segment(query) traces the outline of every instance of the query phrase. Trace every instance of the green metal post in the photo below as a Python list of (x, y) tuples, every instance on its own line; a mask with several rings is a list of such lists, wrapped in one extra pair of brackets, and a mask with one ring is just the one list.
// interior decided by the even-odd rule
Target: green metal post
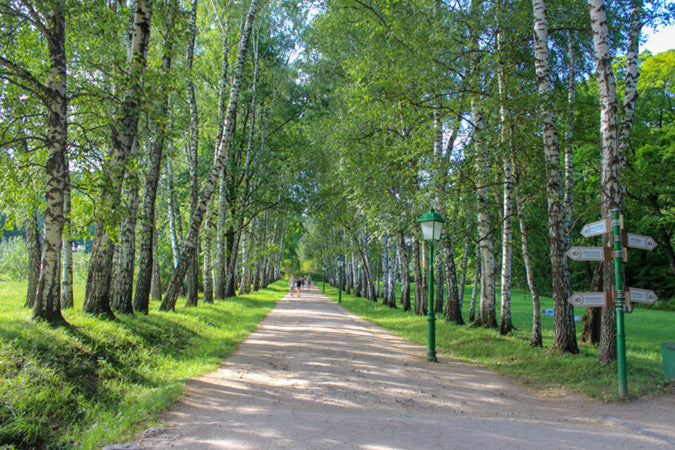
[(625, 397), (627, 393), (627, 382), (626, 359), (625, 341), (624, 320), (625, 298), (623, 275), (623, 252), (620, 215), (618, 209), (614, 209), (612, 215), (613, 237), (614, 244), (613, 251), (615, 274), (616, 297), (615, 301), (617, 334), (616, 333), (617, 351), (618, 391), (620, 397)]
[(433, 278), (434, 246), (432, 239), (430, 242), (429, 263), (429, 277), (428, 308), (428, 340), (427, 359), (431, 362), (437, 362), (435, 339), (435, 310)]
[(339, 266), (339, 296), (338, 303), (341, 304), (342, 294), (342, 272), (343, 268), (341, 263)]

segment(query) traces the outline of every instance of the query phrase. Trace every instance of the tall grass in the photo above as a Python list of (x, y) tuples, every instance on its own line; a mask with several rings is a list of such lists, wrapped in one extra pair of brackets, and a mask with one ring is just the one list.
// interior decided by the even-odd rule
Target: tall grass
[[(530, 343), (532, 320), (531, 296), (525, 291), (515, 289), (512, 296), (512, 318), (515, 329), (509, 336), (500, 336), (497, 330), (482, 328), (473, 328), (468, 325), (461, 326), (445, 322), (443, 314), (437, 314), (436, 331), (436, 343), (440, 358), (452, 358), (485, 366), (501, 374), (506, 375), (542, 393), (551, 393), (569, 390), (606, 401), (616, 400), (618, 396), (616, 364), (605, 365), (598, 363), (596, 346), (579, 343), (580, 351), (577, 355), (561, 355), (550, 350), (554, 335), (553, 317), (541, 316), (544, 348), (531, 348)], [(665, 384), (660, 346), (664, 342), (675, 341), (675, 312), (636, 308), (634, 312), (625, 316), (628, 382), (629, 396), (636, 397), (667, 392), (671, 394), (675, 391), (674, 386)], [(414, 342), (425, 345), (427, 341), (427, 318), (342, 293), (342, 305), (358, 315)], [(337, 302), (338, 290), (327, 284), (325, 293)], [(466, 293), (464, 301), (464, 320), (468, 322), (469, 289)], [(545, 309), (554, 308), (551, 298), (543, 298), (541, 307)], [(577, 309), (575, 314), (582, 315), (584, 309)]]
[(31, 312), (21, 306), (25, 297), (25, 283), (0, 282), (0, 446), (15, 446), (20, 448), (57, 447), (99, 448), (104, 444), (129, 438), (145, 423), (177, 399), (180, 394), (185, 380), (216, 368), (258, 324), (285, 293), (285, 283), (279, 282), (262, 291), (248, 295), (193, 307), (180, 307), (174, 312), (158, 312), (156, 304), (151, 304), (150, 315), (119, 315), (116, 321), (106, 321), (81, 312), (82, 287), (77, 287), (75, 296), (79, 301), (75, 308), (63, 312), (70, 326), (54, 328), (42, 322), (35, 322), (30, 319)]

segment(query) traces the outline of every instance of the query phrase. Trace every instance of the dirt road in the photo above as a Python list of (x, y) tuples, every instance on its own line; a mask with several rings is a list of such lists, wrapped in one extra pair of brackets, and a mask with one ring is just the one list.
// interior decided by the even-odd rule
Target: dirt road
[(286, 296), (220, 369), (188, 383), (187, 396), (178, 406), (163, 417), (167, 426), (148, 430), (126, 448), (244, 449), (277, 448), (317, 449), (357, 448), (361, 449), (520, 448), (675, 448), (675, 399), (671, 397), (605, 405), (582, 397), (540, 398), (509, 381), (486, 370), (439, 357), (440, 363), (427, 363), (425, 348), (410, 343), (360, 319), (325, 297), (315, 288), (297, 297)]

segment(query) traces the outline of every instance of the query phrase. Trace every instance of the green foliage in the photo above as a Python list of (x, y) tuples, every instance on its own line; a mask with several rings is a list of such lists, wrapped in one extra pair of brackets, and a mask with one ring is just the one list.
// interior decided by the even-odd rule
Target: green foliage
[[(546, 345), (553, 341), (553, 317), (542, 316), (543, 348), (531, 348), (530, 343), (532, 313), (531, 299), (525, 291), (513, 290), (512, 313), (515, 330), (509, 336), (501, 336), (494, 330), (461, 326), (443, 321), (442, 316), (437, 316), (437, 336), (436, 341), (440, 358), (449, 357), (484, 366), (514, 379), (541, 392), (556, 391), (563, 388), (606, 401), (617, 399), (616, 378), (616, 364), (604, 366), (597, 361), (597, 347), (581, 344), (579, 355), (560, 355), (547, 349)], [(638, 309), (626, 316), (628, 376), (629, 395), (636, 397), (658, 393), (668, 389), (664, 383), (660, 344), (672, 340), (672, 324), (675, 319), (675, 312)], [(342, 293), (342, 305), (364, 318), (421, 345), (425, 345), (427, 337), (426, 318)], [(325, 293), (337, 302), (337, 289), (327, 285)], [(549, 298), (542, 298), (542, 308), (552, 308), (553, 301)], [(471, 292), (468, 288), (464, 301), (466, 315)]]
[[(63, 313), (71, 327), (52, 328), (47, 323), (30, 321), (30, 311), (21, 307), (25, 283), (1, 282), (0, 287), (0, 446), (98, 448), (107, 443), (131, 438), (145, 424), (178, 398), (185, 380), (215, 368), (230, 354), (285, 293), (285, 283), (281, 282), (271, 285), (269, 289), (248, 295), (194, 308), (178, 308), (176, 313), (160, 313), (154, 311), (157, 305), (151, 305), (152, 314), (133, 316), (120, 315), (116, 321), (106, 321), (78, 312), (76, 307)], [(82, 298), (79, 288), (75, 297)]]
[(28, 252), (26, 243), (23, 237), (16, 236), (7, 240), (0, 241), (0, 279), (22, 280), (28, 278)]

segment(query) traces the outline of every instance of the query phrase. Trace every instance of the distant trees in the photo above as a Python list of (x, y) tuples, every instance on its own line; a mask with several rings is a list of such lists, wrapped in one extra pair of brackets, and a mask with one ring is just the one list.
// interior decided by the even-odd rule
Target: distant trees
[[(590, 284), (585, 267), (567, 265), (565, 250), (578, 240), (577, 228), (618, 206), (637, 229), (658, 239), (659, 247), (653, 255), (661, 273), (675, 274), (668, 147), (672, 133), (673, 53), (637, 56), (640, 24), (668, 11), (665, 3), (618, 5), (589, 0), (587, 6), (548, 1), (446, 2), (337, 0), (308, 9), (299, 4), (184, 0), (93, 2), (89, 11), (72, 10), (67, 1), (0, 0), (0, 84), (0, 164), (3, 169), (0, 209), (24, 224), (32, 271), (26, 301), (38, 318), (61, 322), (60, 307), (72, 304), (70, 239), (94, 234), (83, 310), (112, 318), (117, 313), (150, 313), (150, 296), (158, 301), (165, 283), (161, 309), (172, 310), (181, 294), (194, 307), (203, 288), (205, 302), (245, 293), (280, 277), (281, 266), (299, 265), (299, 257), (325, 269), (329, 280), (337, 280), (336, 256), (345, 256), (345, 286), (356, 294), (398, 308), (394, 294), (400, 282), (402, 309), (424, 315), (427, 306), (426, 249), (414, 221), (432, 206), (448, 220), (436, 262), (439, 293), (436, 308), (455, 324), (464, 324), (463, 301), (466, 283), (474, 279), (469, 321), (508, 334), (513, 328), (510, 308), (513, 285), (527, 286), (533, 298), (532, 346), (542, 345), (539, 294), (553, 294), (556, 332), (552, 345), (558, 352), (577, 352), (574, 311), (567, 301), (571, 288)], [(613, 359), (611, 308), (603, 316), (602, 361)], [(627, 278), (648, 279), (644, 264), (629, 260)], [(666, 276), (655, 287), (670, 295), (675, 287)]]

